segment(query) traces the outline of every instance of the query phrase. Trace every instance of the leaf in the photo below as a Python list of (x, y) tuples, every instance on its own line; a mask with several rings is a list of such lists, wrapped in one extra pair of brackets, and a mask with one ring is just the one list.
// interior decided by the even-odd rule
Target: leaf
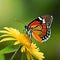
[(26, 53), (22, 53), (21, 60), (27, 60)]
[(0, 60), (5, 60), (5, 59), (4, 55), (0, 55)]
[(4, 48), (5, 49), (0, 50), (0, 55), (3, 54), (12, 53), (10, 52), (15, 52), (18, 48), (20, 46), (17, 45), (13, 46), (15, 45), (11, 45)]

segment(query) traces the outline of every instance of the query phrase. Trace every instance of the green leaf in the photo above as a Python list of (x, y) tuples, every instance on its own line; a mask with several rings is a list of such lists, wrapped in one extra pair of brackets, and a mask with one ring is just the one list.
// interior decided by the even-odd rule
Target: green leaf
[(5, 60), (5, 59), (4, 55), (0, 55), (0, 60)]
[(22, 53), (21, 60), (27, 60), (27, 58), (26, 53)]
[(4, 48), (5, 49), (0, 50), (0, 55), (3, 54), (12, 53), (10, 52), (15, 52), (18, 48), (20, 46), (17, 45), (13, 46), (15, 45), (11, 45)]

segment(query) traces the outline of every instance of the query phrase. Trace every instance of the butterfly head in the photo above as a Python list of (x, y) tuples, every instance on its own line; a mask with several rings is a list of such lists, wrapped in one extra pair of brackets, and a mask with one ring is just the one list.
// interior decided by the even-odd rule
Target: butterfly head
[(25, 26), (26, 31), (29, 31), (31, 28), (29, 26)]
[(26, 32), (30, 37), (31, 39), (32, 30), (33, 29), (29, 26), (25, 26)]

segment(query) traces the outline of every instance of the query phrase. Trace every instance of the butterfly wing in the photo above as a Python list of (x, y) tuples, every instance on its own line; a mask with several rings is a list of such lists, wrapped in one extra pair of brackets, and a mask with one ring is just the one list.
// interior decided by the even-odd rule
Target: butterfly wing
[(32, 30), (32, 34), (35, 39), (39, 42), (43, 42), (47, 40), (49, 39), (47, 38), (49, 38), (51, 33), (50, 29), (53, 18), (52, 16), (48, 15), (44, 16), (42, 16), (37, 18), (37, 19), (34, 20), (30, 23), (28, 25)]
[(42, 27), (43, 26), (39, 25), (38, 26), (32, 29), (32, 34), (35, 39), (39, 42), (43, 41), (42, 40), (40, 36), (42, 35)]
[(33, 29), (32, 32), (33, 37), (39, 42), (41, 42), (45, 39), (43, 39), (47, 34), (47, 28), (46, 24), (41, 24), (43, 25), (40, 25)]
[(40, 17), (44, 19), (45, 19), (47, 27), (47, 32), (45, 36), (45, 37), (42, 38), (43, 42), (49, 39), (51, 34), (51, 29), (50, 28), (53, 21), (53, 16), (47, 15), (43, 16)]
[(38, 18), (32, 21), (32, 22), (27, 25), (31, 27), (32, 27), (42, 24), (42, 21), (38, 20), (40, 19)]
[(48, 27), (52, 27), (51, 26), (53, 20), (53, 16), (47, 15), (43, 16), (40, 17), (44, 19), (45, 19), (46, 23)]

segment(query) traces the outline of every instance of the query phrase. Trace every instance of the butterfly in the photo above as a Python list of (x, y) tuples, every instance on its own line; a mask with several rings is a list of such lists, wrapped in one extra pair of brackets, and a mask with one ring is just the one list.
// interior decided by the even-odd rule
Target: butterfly
[(50, 30), (53, 19), (53, 16), (49, 15), (43, 15), (45, 16), (41, 16), (35, 19), (26, 26), (25, 25), (26, 32), (30, 37), (31, 39), (32, 35), (38, 42), (42, 42), (46, 41), (50, 38), (51, 32), (51, 28)]

